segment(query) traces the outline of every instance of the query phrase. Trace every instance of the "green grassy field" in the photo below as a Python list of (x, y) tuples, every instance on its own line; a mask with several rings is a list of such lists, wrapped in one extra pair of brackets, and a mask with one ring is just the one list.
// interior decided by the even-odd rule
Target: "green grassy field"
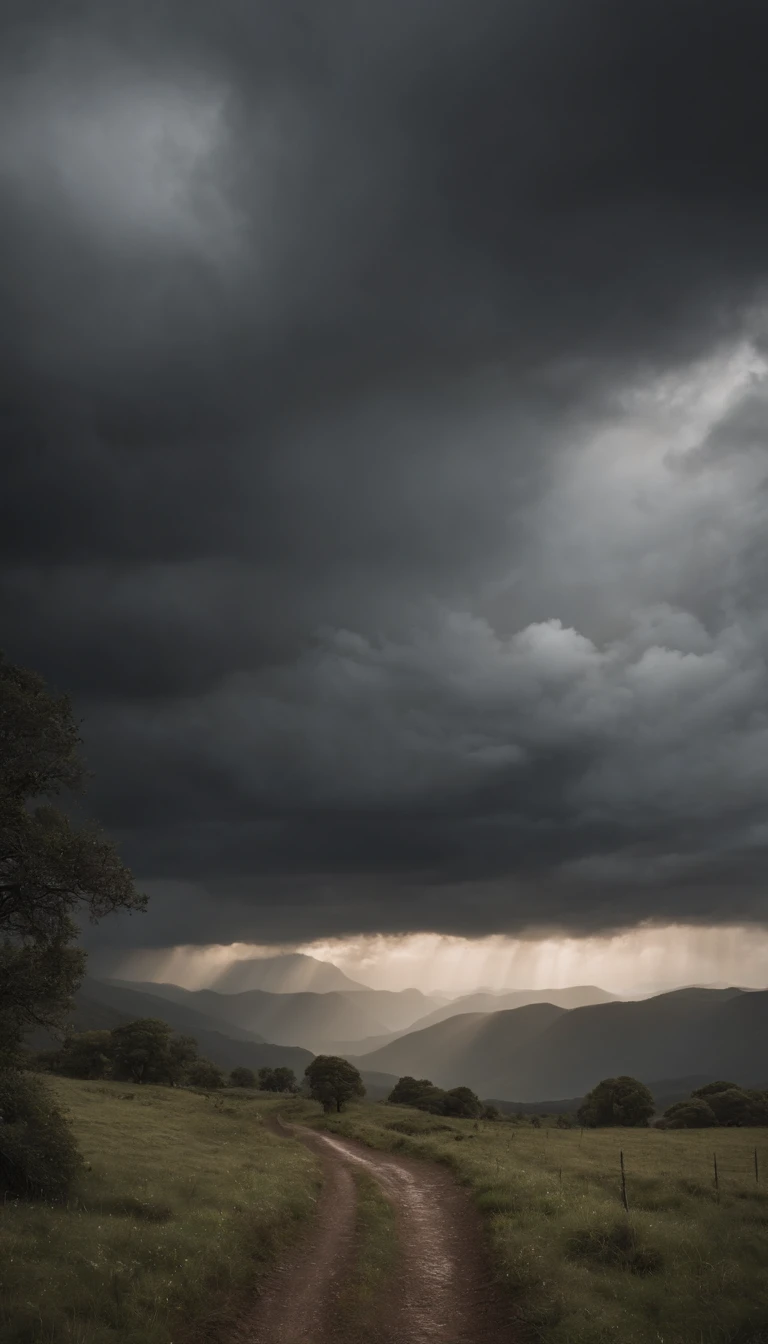
[[(766, 1344), (768, 1340), (768, 1130), (663, 1131), (633, 1130), (566, 1131), (495, 1122), (450, 1121), (405, 1108), (363, 1104), (338, 1117), (314, 1120), (335, 1131), (379, 1147), (419, 1154), (447, 1163), (472, 1190), (486, 1219), (499, 1276), (511, 1291), (511, 1309), (521, 1336), (554, 1344)], [(619, 1150), (625, 1157), (629, 1215), (621, 1204)], [(714, 1186), (713, 1152), (719, 1160), (719, 1203)], [(754, 1147), (765, 1183), (755, 1181)]]
[(320, 1182), (319, 1166), (303, 1144), (274, 1136), (264, 1122), (280, 1103), (231, 1092), (218, 1099), (181, 1090), (53, 1079), (50, 1085), (69, 1111), (89, 1168), (67, 1207), (0, 1202), (0, 1339), (3, 1344), (165, 1344), (198, 1337), (183, 1322), (198, 1321), (201, 1337), (238, 1310), (239, 1302), (313, 1209)]

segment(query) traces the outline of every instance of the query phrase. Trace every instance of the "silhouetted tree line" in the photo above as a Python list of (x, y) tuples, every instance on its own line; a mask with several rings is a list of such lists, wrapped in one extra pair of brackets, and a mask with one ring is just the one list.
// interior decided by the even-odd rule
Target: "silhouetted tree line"
[[(39, 1052), (30, 1059), (37, 1069), (80, 1079), (109, 1079), (129, 1081), (135, 1084), (180, 1085), (215, 1090), (225, 1086), (228, 1080), (222, 1069), (199, 1054), (196, 1040), (189, 1035), (174, 1034), (168, 1024), (158, 1019), (138, 1019), (110, 1030), (92, 1031), (69, 1035), (60, 1047)], [(262, 1068), (258, 1072), (243, 1067), (232, 1070), (229, 1080), (230, 1086), (280, 1092), (296, 1090), (295, 1074), (291, 1068)]]
[[(744, 1088), (734, 1083), (720, 1080), (705, 1085), (693, 1091), (690, 1097), (672, 1104), (655, 1124), (660, 1128), (700, 1128), (722, 1126), (768, 1126), (768, 1091)], [(577, 1121), (584, 1126), (648, 1126), (656, 1112), (656, 1104), (650, 1090), (637, 1079), (627, 1076), (602, 1080), (585, 1098), (577, 1113)]]
[(690, 1098), (678, 1102), (669, 1107), (657, 1123), (660, 1128), (709, 1128), (717, 1126), (737, 1127), (768, 1126), (768, 1091), (743, 1088), (736, 1084), (722, 1080), (713, 1082), (693, 1091)]

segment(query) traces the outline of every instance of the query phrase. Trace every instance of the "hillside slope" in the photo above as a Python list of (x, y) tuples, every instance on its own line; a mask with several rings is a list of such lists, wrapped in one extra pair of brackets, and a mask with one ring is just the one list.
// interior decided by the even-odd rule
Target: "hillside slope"
[(367, 1068), (429, 1077), (444, 1087), (468, 1083), (483, 1096), (526, 1102), (549, 1098), (582, 1096), (603, 1077), (627, 1072), (646, 1081), (690, 1077), (732, 1077), (745, 1084), (766, 1085), (768, 1074), (764, 1043), (768, 1033), (768, 991), (688, 989), (636, 1002), (612, 1002), (565, 1011), (549, 1005), (535, 1005), (493, 1014), (460, 1016), (410, 1034), (357, 1060)]
[(203, 1014), (217, 1022), (259, 1034), (277, 1043), (300, 1044), (321, 1052), (336, 1051), (339, 1042), (354, 1042), (365, 1037), (388, 1039), (400, 1026), (409, 1024), (430, 1002), (419, 991), (411, 990), (395, 993), (386, 991), (304, 992), (280, 994), (259, 990), (225, 994), (211, 989), (189, 991), (172, 984), (136, 983), (113, 981), (114, 987), (153, 995)]
[(416, 1030), (438, 1023), (458, 1014), (467, 1013), (493, 1013), (517, 1008), (536, 1003), (548, 1003), (564, 1009), (569, 1009), (595, 1004), (613, 1002), (617, 1000), (616, 996), (596, 986), (574, 986), (563, 989), (521, 990), (504, 992), (480, 991), (460, 997), (440, 1007), (413, 1023), (412, 1029)]
[(300, 1076), (313, 1057), (312, 1051), (300, 1047), (266, 1042), (255, 1033), (227, 1026), (179, 1004), (143, 993), (87, 979), (76, 997), (72, 1027), (81, 1030), (111, 1029), (123, 1022), (139, 1017), (155, 1017), (167, 1022), (175, 1031), (194, 1036), (201, 1053), (226, 1070), (241, 1066), (253, 1068), (285, 1066), (293, 1069)]
[(463, 1084), (471, 1087), (482, 1095), (505, 1095), (489, 1089), (488, 1080), (496, 1078), (500, 1062), (510, 1053), (539, 1038), (565, 1010), (549, 1004), (535, 1004), (495, 1014), (461, 1014), (419, 1031), (410, 1032), (388, 1045), (354, 1060), (358, 1067), (394, 1074), (428, 1078), (439, 1086), (447, 1087)]

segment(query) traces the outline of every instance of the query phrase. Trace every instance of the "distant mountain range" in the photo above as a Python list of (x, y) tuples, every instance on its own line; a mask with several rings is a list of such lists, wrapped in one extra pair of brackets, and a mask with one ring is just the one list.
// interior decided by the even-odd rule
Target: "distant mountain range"
[(458, 1014), (467, 1013), (494, 1013), (538, 1003), (547, 1003), (566, 1009), (616, 1001), (618, 997), (596, 986), (576, 986), (563, 989), (504, 991), (478, 991), (469, 995), (464, 995), (438, 1008), (413, 1025), (412, 1029), (423, 1028), (443, 1021)]
[(237, 1028), (279, 1044), (301, 1044), (319, 1053), (339, 1053), (340, 1041), (348, 1042), (353, 1031), (361, 1034), (351, 1038), (359, 1054), (365, 1049), (361, 1038), (373, 1037), (377, 1042), (394, 1038), (431, 1007), (431, 1001), (418, 990), (390, 991), (362, 990), (318, 992), (279, 993), (256, 990), (227, 994), (209, 989), (190, 991), (168, 983), (111, 981), (103, 983), (128, 992), (140, 991), (216, 1021), (219, 1026), (225, 1023), (230, 1034)]
[(768, 1031), (768, 991), (685, 989), (636, 1002), (610, 1002), (566, 1010), (552, 1004), (536, 1004), (489, 1014), (462, 1014), (417, 1031), (355, 1059), (359, 1068), (431, 1078), (438, 1086), (469, 1085), (482, 1096), (531, 1102), (543, 1098), (581, 1096), (604, 1077), (626, 1072), (647, 1081), (660, 1078), (674, 1079), (690, 1076), (733, 1078), (748, 1085), (765, 1085), (768, 1079), (765, 1042)]
[[(300, 1075), (314, 1056), (309, 1049), (266, 1043), (258, 1034), (229, 1026), (188, 1007), (134, 989), (86, 978), (75, 998), (75, 1008), (68, 1025), (72, 1031), (108, 1030), (139, 1017), (154, 1017), (166, 1021), (176, 1032), (193, 1036), (201, 1053), (226, 1071), (240, 1065), (252, 1068), (288, 1066)], [(45, 1044), (36, 1035), (31, 1042), (36, 1046)]]
[[(359, 987), (333, 965), (297, 953), (236, 963), (235, 984), (260, 977), (264, 983), (282, 986), (279, 992), (261, 987), (224, 991), (221, 987), (192, 991), (173, 985), (87, 978), (80, 990), (72, 1025), (75, 1029), (110, 1028), (132, 1018), (148, 1016), (164, 1018), (176, 1031), (195, 1036), (201, 1052), (225, 1068), (285, 1064), (301, 1074), (315, 1053), (341, 1053), (361, 1069), (373, 1097), (385, 1096), (396, 1078), (406, 1074), (429, 1078), (442, 1088), (466, 1084), (484, 1098), (496, 1098), (508, 1105), (568, 1109), (603, 1077), (628, 1072), (651, 1084), (675, 1099), (688, 1078), (700, 1082), (723, 1076), (755, 1087), (768, 1085), (768, 1062), (763, 1044), (768, 1037), (768, 991), (692, 987), (634, 1001), (621, 1001), (597, 986), (576, 986), (565, 990), (476, 992), (445, 1004), (415, 989), (393, 992)], [(286, 984), (308, 982), (334, 987), (286, 991)]]
[(301, 953), (290, 953), (261, 958), (251, 958), (233, 962), (215, 978), (209, 987), (223, 993), (238, 993), (254, 990), (260, 990), (282, 994), (303, 992), (326, 993), (336, 991), (365, 990), (370, 988), (351, 979), (335, 965)]

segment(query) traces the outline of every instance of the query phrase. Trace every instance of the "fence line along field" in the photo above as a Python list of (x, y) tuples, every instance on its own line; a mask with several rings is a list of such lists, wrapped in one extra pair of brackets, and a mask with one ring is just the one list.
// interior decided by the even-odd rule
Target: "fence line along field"
[(303, 1144), (272, 1135), (264, 1120), (277, 1103), (228, 1091), (225, 1098), (180, 1089), (51, 1079), (48, 1084), (68, 1109), (87, 1167), (67, 1205), (9, 1201), (0, 1204), (0, 1339), (6, 1344), (52, 1341), (69, 1344), (164, 1344), (181, 1338), (181, 1322), (197, 1321), (203, 1330), (215, 1314), (225, 1325), (228, 1310), (237, 1308), (239, 1294), (251, 1291), (273, 1258), (313, 1209), (320, 1183), (319, 1165)]
[[(486, 1218), (498, 1273), (509, 1289), (520, 1336), (552, 1344), (760, 1344), (768, 1342), (768, 1130), (727, 1128), (706, 1131), (641, 1129), (561, 1129), (498, 1121), (450, 1120), (403, 1107), (361, 1104), (340, 1117), (325, 1117), (319, 1124), (379, 1147), (422, 1155), (447, 1163), (472, 1190)], [(628, 1214), (622, 1206), (620, 1154), (624, 1152)], [(717, 1157), (719, 1193), (714, 1182), (714, 1153)]]

